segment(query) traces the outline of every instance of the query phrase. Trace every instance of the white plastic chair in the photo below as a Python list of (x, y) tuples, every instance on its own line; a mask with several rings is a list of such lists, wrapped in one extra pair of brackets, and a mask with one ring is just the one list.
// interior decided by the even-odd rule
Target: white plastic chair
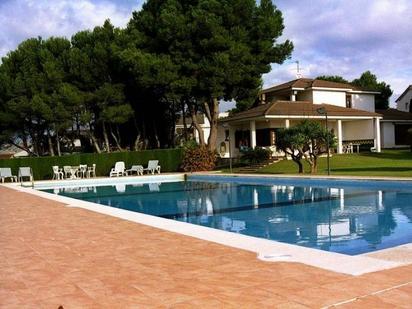
[(86, 176), (87, 178), (96, 177), (96, 164), (93, 164), (92, 167), (88, 167), (87, 169)]
[(29, 181), (33, 181), (33, 175), (31, 167), (19, 167), (18, 174), (18, 181), (21, 182), (23, 181), (23, 179), (28, 177), (29, 179)]
[(123, 176), (127, 176), (127, 174), (125, 170), (125, 164), (123, 161), (119, 161), (115, 163), (115, 167), (111, 169), (109, 176), (110, 177), (116, 177)]
[(63, 171), (57, 166), (52, 166), (53, 173), (53, 177), (52, 180), (59, 180), (64, 178), (63, 175), (64, 177)]
[(12, 182), (17, 182), (17, 177), (13, 175), (12, 176), (11, 168), (0, 168), (0, 174), (1, 182), (4, 183), (5, 181), (5, 180), (9, 178), (11, 181)]
[(64, 178), (66, 178), (66, 179), (71, 177), (72, 173), (72, 167), (70, 166), (63, 166)]
[(79, 168), (76, 173), (78, 177), (83, 178), (87, 177), (86, 176), (87, 170), (87, 165), (79, 165)]
[(159, 165), (158, 164), (159, 161), (157, 160), (149, 160), (147, 168), (142, 169), (145, 171), (147, 171), (147, 173), (155, 174), (156, 170), (160, 175), (161, 166)]

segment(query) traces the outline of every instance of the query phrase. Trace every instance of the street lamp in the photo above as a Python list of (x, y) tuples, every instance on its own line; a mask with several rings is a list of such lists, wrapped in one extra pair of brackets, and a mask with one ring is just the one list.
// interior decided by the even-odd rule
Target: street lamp
[(226, 123), (224, 123), (223, 126), (224, 128), (229, 130), (229, 135), (228, 133), (225, 139), (226, 142), (227, 140), (229, 147), (229, 161), (230, 169), (230, 173), (233, 173), (232, 168), (232, 162), (231, 147), (231, 143), (230, 132), (229, 125)]
[(326, 124), (327, 134), (327, 171), (329, 177), (330, 175), (330, 156), (329, 143), (330, 145), (329, 137), (328, 120), (328, 115), (326, 109), (323, 107), (319, 107), (321, 108), (316, 109), (317, 113), (321, 115), (325, 115)]

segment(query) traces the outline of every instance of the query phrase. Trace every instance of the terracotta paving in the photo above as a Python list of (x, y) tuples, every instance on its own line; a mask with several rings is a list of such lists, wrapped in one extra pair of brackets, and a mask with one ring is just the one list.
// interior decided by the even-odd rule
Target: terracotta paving
[(412, 308), (412, 265), (368, 274), (357, 277), (336, 273), (297, 263), (270, 263), (259, 261), (254, 253), (239, 250), (80, 209), (67, 207), (62, 204), (0, 186), (0, 307), (6, 308), (124, 308), (318, 308), (343, 302), (337, 307), (348, 308)]

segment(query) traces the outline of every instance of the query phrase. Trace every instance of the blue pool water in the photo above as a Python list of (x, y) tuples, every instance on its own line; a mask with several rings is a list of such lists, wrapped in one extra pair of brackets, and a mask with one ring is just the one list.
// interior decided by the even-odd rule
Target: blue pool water
[(407, 243), (412, 241), (412, 185), (402, 183), (298, 180), (294, 179), (247, 179), (199, 176), (190, 178), (184, 182), (173, 182), (89, 187), (59, 188), (44, 190), (53, 193), (114, 207), (228, 231), (297, 245), (353, 255), (374, 251)]

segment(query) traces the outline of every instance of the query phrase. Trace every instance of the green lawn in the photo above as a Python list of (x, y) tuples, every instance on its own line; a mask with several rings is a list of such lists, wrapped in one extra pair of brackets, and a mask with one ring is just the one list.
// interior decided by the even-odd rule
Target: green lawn
[[(333, 155), (330, 160), (331, 164), (331, 175), (343, 175), (366, 176), (381, 176), (404, 177), (412, 177), (412, 153), (408, 150), (386, 150), (381, 153), (365, 153), (355, 154)], [(297, 174), (297, 166), (292, 160), (282, 160), (282, 161), (263, 168), (258, 171), (258, 173), (279, 174)], [(327, 160), (323, 157), (319, 159), (318, 174), (327, 174)], [(310, 172), (309, 165), (304, 161), (305, 173), (309, 174)]]

